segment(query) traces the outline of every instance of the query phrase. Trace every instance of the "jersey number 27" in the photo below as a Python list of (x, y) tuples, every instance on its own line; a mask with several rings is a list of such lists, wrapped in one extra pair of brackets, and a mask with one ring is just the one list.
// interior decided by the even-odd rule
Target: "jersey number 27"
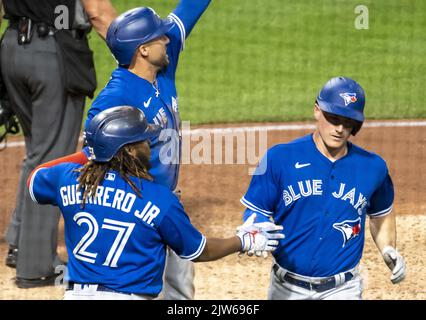
[[(90, 213), (84, 212), (79, 212), (72, 218), (80, 227), (83, 223), (88, 225), (88, 230), (76, 246), (73, 251), (74, 256), (78, 259), (84, 261), (94, 264), (98, 253), (88, 252), (87, 249), (96, 238), (99, 231), (99, 226), (95, 218)], [(101, 228), (111, 230), (117, 232), (116, 237), (103, 264), (104, 266), (117, 267), (117, 263), (136, 223), (130, 223), (109, 219), (104, 219)]]

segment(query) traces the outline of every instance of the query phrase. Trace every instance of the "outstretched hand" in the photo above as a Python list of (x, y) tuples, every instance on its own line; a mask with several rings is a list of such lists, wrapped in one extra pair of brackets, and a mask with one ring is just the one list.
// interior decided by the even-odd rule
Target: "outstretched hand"
[(241, 251), (246, 252), (250, 255), (256, 254), (256, 256), (262, 256), (267, 257), (267, 252), (275, 250), (279, 243), (278, 239), (282, 239), (285, 237), (283, 233), (279, 233), (279, 231), (283, 230), (283, 227), (270, 222), (254, 223), (256, 216), (254, 212), (245, 222), (245, 223), (237, 228), (237, 235), (241, 241), (242, 247)]

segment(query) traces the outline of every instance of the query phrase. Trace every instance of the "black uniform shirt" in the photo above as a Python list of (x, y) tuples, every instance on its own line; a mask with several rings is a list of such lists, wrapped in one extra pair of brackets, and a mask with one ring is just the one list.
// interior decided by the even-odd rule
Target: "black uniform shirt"
[[(72, 26), (73, 24), (75, 14), (76, 0), (3, 0), (6, 19), (15, 19), (21, 17), (27, 17), (36, 22), (45, 22), (51, 26), (55, 26), (55, 20), (61, 15), (65, 15), (67, 10), (68, 12), (69, 25)], [(60, 6), (64, 6), (68, 9), (64, 11), (64, 7), (58, 7)]]

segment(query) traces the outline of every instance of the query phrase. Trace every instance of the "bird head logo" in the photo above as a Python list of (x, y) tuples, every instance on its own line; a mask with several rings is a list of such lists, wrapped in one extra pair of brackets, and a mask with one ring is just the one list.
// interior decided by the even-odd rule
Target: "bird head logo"
[(342, 247), (345, 247), (346, 243), (355, 238), (359, 236), (361, 232), (361, 218), (359, 218), (355, 220), (346, 220), (342, 222), (333, 224), (333, 228), (341, 232), (341, 233), (343, 237), (343, 243)]
[(346, 106), (350, 104), (351, 103), (355, 103), (357, 101), (356, 94), (357, 93), (352, 93), (344, 92), (346, 93), (342, 93), (338, 94), (344, 99), (345, 105)]

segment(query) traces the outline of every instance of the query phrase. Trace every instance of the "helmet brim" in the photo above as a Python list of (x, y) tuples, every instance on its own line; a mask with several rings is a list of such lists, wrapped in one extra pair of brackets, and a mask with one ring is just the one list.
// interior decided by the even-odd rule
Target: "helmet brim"
[(141, 44), (141, 45), (155, 40), (161, 37), (166, 34), (174, 28), (175, 24), (170, 18), (166, 18), (161, 20), (161, 25), (149, 38), (149, 40)]
[(162, 129), (161, 126), (152, 124), (148, 124), (148, 125), (145, 131), (139, 135), (134, 137), (133, 139), (130, 139), (124, 143), (117, 145), (114, 151), (115, 152), (108, 155), (100, 155), (93, 159), (96, 162), (104, 163), (110, 161), (121, 148), (126, 145), (139, 142), (148, 141), (149, 141), (151, 144), (153, 139), (157, 138), (160, 134)]
[(346, 107), (344, 108), (338, 105), (332, 104), (333, 103), (328, 103), (319, 99), (318, 98), (317, 103), (321, 110), (329, 113), (344, 117), (360, 122), (364, 122), (365, 118), (362, 112), (358, 111), (359, 110), (351, 109)]

